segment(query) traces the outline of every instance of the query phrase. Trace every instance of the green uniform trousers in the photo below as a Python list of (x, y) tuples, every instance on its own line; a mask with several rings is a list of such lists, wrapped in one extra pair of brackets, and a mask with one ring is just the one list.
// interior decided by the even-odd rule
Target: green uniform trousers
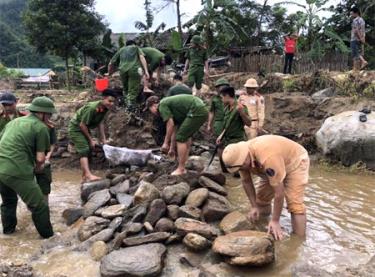
[(188, 82), (187, 82), (190, 87), (193, 87), (195, 83), (196, 89), (200, 90), (202, 87), (202, 85), (204, 77), (204, 66), (202, 65), (193, 65), (189, 68), (188, 75)]
[(182, 123), (178, 128), (176, 134), (176, 141), (179, 142), (184, 142), (189, 141), (187, 140), (195, 134), (206, 121), (208, 117), (208, 112), (206, 115), (200, 116), (186, 117), (184, 121)]
[(0, 174), (0, 192), (2, 200), (1, 209), (1, 216), (4, 233), (10, 233), (14, 232), (17, 222), (16, 212), (18, 199), (17, 194), (23, 200), (32, 214), (32, 219), (37, 230), (43, 238), (47, 238), (53, 236), (53, 229), (50, 220), (50, 213), (49, 208), (43, 196), (41, 189), (34, 179), (20, 179), (16, 177)]
[(84, 136), (82, 132), (78, 131), (73, 131), (69, 130), (69, 137), (72, 142), (73, 142), (75, 149), (80, 157), (88, 157), (90, 153), (90, 148), (89, 143), (85, 136)]
[(217, 137), (221, 134), (223, 130), (223, 126), (224, 122), (219, 120), (215, 121), (214, 120), (213, 127), (214, 135)]
[(125, 72), (120, 72), (121, 80), (122, 80), (124, 97), (125, 103), (130, 107), (135, 107), (139, 93), (141, 78), (141, 77), (138, 72), (138, 67), (134, 67)]
[(50, 194), (51, 190), (52, 176), (51, 166), (50, 164), (46, 164), (44, 168), (42, 173), (37, 173), (35, 174), (37, 182), (44, 196)]

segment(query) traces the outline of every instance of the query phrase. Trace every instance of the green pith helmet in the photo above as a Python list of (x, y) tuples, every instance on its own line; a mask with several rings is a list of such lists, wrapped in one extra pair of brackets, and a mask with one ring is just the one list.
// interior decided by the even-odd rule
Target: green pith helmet
[(43, 97), (37, 97), (33, 99), (32, 103), (28, 106), (28, 110), (31, 112), (36, 112), (51, 113), (55, 113), (57, 112), (54, 105), (53, 101), (49, 98), (45, 96), (41, 96)]
[(230, 86), (229, 82), (228, 80), (224, 78), (222, 78), (218, 79), (215, 83), (215, 87), (226, 85), (226, 86)]
[(202, 45), (202, 38), (198, 35), (194, 35), (192, 38), (191, 42), (194, 44), (200, 45), (201, 43)]

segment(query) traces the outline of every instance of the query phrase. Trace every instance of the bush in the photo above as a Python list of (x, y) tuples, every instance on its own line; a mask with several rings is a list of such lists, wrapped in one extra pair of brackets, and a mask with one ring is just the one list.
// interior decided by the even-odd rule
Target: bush
[(12, 79), (21, 77), (22, 76), (22, 72), (19, 71), (14, 69), (9, 69), (0, 63), (0, 78), (8, 78)]

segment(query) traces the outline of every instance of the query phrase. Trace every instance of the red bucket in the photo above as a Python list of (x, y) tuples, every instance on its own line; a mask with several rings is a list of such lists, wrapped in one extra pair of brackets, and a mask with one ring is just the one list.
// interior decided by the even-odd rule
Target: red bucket
[(109, 80), (107, 79), (95, 79), (95, 83), (96, 89), (97, 91), (102, 92), (109, 87)]

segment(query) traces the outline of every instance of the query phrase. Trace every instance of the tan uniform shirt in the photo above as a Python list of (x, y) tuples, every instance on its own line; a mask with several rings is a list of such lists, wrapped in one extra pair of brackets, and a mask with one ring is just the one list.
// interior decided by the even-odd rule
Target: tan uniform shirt
[(265, 135), (253, 139), (249, 141), (249, 150), (253, 163), (253, 168), (252, 173), (259, 175), (261, 173), (265, 173), (271, 186), (276, 186), (284, 181), (287, 174), (297, 169), (303, 159), (304, 159), (309, 155), (304, 147), (297, 143), (284, 137), (275, 135)]
[(243, 94), (239, 97), (239, 101), (241, 101), (241, 103), (247, 107), (249, 114), (253, 122), (251, 127), (255, 128), (260, 127), (258, 128), (262, 128), (264, 124), (265, 114), (265, 104), (264, 97), (260, 95), (257, 94), (253, 95)]

